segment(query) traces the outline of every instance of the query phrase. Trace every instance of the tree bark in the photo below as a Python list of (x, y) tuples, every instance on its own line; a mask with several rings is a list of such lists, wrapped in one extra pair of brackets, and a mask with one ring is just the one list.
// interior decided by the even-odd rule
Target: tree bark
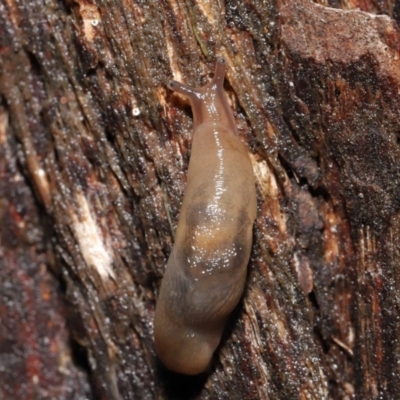
[[(398, 270), (400, 259), (400, 103), (400, 2), (371, 1), (257, 1), (111, 1), (55, 0), (20, 2), (0, 0), (0, 311), (0, 397), (6, 399), (318, 399), (393, 399), (400, 396), (400, 280)], [(192, 117), (188, 103), (165, 86), (173, 78), (197, 87), (209, 81), (217, 55), (227, 59), (226, 91), (234, 111), (241, 140), (247, 145), (257, 182), (258, 210), (246, 290), (215, 355), (211, 372), (193, 379), (168, 373), (157, 360), (152, 337), (154, 308), (166, 261), (170, 252), (185, 187), (190, 150)]]

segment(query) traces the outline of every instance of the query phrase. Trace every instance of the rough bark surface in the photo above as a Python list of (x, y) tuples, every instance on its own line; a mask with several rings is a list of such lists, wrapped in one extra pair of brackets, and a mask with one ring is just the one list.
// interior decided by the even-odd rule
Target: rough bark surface
[[(400, 397), (400, 273), (400, 163), (400, 1), (321, 1), (195, 0), (130, 1), (84, 0), (0, 0), (0, 397), (4, 399), (327, 399), (394, 399)], [(167, 373), (157, 361), (152, 340), (152, 323), (157, 294), (171, 246), (183, 195), (190, 151), (192, 116), (187, 103), (165, 87), (171, 77), (198, 87), (209, 80), (217, 55), (226, 58), (228, 67), (226, 85), (242, 141), (247, 144), (257, 181), (258, 215), (254, 229), (254, 241), (245, 293), (214, 359), (212, 371), (206, 376), (189, 378)]]

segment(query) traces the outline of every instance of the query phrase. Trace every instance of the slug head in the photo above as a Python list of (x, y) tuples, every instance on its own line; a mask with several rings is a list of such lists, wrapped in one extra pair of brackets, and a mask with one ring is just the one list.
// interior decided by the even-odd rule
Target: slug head
[(200, 88), (194, 88), (176, 81), (169, 82), (168, 87), (172, 90), (181, 94), (189, 99), (192, 108), (194, 120), (193, 130), (203, 123), (209, 123), (220, 124), (229, 129), (237, 135), (237, 130), (233, 115), (223, 88), (223, 84), (225, 75), (226, 63), (223, 58), (218, 58), (216, 64), (214, 76), (211, 82)]

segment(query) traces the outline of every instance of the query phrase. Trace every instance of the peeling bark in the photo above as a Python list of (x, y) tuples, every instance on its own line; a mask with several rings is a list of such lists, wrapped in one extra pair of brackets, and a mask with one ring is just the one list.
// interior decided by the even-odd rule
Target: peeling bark
[[(1, 398), (116, 399), (305, 399), (396, 398), (400, 392), (400, 318), (399, 246), (400, 212), (400, 104), (400, 3), (385, 1), (259, 1), (101, 1), (57, 0), (20, 2), (0, 0), (0, 266), (1, 270), (0, 389)], [(165, 87), (171, 78), (199, 86), (209, 80), (217, 55), (226, 58), (228, 69), (225, 85), (243, 141), (248, 147), (257, 181), (258, 215), (254, 230), (254, 242), (245, 294), (225, 334), (209, 375), (195, 378), (178, 377), (164, 370), (155, 357), (152, 333), (154, 307), (165, 264), (171, 248), (184, 190), (190, 150), (192, 117), (188, 104)]]

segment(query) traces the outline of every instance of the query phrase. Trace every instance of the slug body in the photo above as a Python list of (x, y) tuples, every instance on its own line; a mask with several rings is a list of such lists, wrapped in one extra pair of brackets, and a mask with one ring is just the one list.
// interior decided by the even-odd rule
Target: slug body
[(186, 188), (176, 234), (175, 242), (166, 267), (155, 312), (154, 331), (156, 351), (164, 365), (170, 370), (180, 373), (194, 375), (204, 372), (210, 366), (213, 354), (219, 343), (228, 317), (238, 303), (243, 293), (252, 243), (252, 229), (256, 214), (256, 203), (255, 180), (250, 159), (245, 148), (239, 140), (234, 118), (223, 88), (226, 61), (218, 59), (213, 80), (203, 87), (195, 89), (174, 81), (169, 84), (171, 89), (189, 98), (194, 116), (194, 129)]

